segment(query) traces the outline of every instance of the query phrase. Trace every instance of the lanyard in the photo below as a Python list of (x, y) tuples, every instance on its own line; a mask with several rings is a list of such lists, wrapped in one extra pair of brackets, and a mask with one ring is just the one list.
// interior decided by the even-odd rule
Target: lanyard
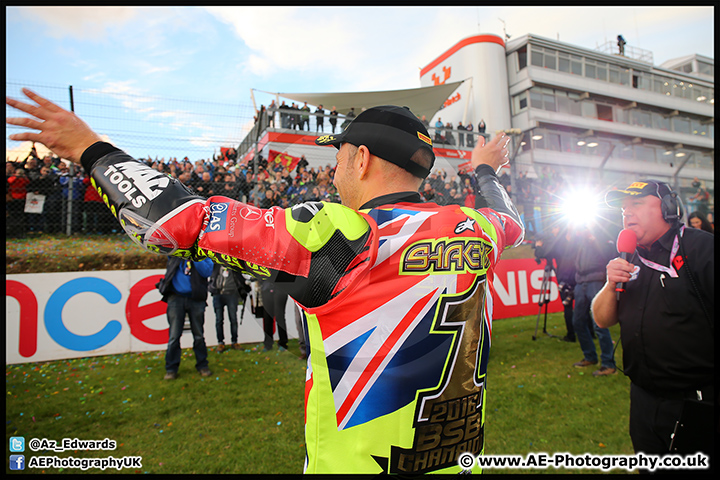
[(651, 261), (644, 258), (640, 255), (637, 255), (642, 263), (649, 268), (662, 272), (666, 273), (672, 278), (677, 278), (678, 274), (676, 270), (673, 266), (673, 260), (676, 256), (679, 246), (679, 237), (683, 236), (684, 228), (684, 224), (680, 228), (679, 233), (675, 236), (672, 247), (669, 260), (669, 268)]

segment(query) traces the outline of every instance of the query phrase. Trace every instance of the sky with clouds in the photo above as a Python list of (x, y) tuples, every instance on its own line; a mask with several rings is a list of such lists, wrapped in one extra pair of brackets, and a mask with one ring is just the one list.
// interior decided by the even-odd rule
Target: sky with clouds
[[(695, 53), (714, 58), (714, 11), (713, 7), (628, 7), (129, 7), (6, 7), (6, 77), (8, 95), (18, 96), (19, 84), (66, 86), (135, 95), (124, 99), (126, 109), (150, 112), (159, 121), (184, 114), (169, 108), (164, 112), (145, 103), (144, 97), (192, 98), (200, 101), (246, 106), (238, 114), (245, 125), (252, 118), (251, 89), (272, 92), (343, 92), (419, 88), (419, 71), (461, 39), (481, 33), (509, 34), (513, 39), (530, 33), (592, 49), (622, 34), (629, 45), (652, 51), (656, 66), (667, 60)], [(256, 91), (256, 105), (268, 104), (272, 96)], [(194, 125), (198, 132), (203, 121), (194, 120), (176, 121), (175, 125)], [(92, 126), (100, 131), (103, 126), (99, 118)]]

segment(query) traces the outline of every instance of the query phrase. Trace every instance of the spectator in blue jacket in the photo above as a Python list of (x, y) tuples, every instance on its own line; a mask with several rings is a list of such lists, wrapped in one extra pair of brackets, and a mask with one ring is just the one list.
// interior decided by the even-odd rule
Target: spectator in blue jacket
[(167, 303), (167, 315), (169, 326), (169, 337), (166, 355), (166, 380), (173, 380), (177, 378), (181, 357), (180, 337), (182, 336), (186, 313), (188, 315), (193, 338), (193, 348), (196, 360), (196, 368), (202, 377), (207, 377), (213, 374), (208, 366), (207, 349), (204, 337), (204, 315), (208, 291), (208, 278), (212, 275), (213, 263), (209, 258), (196, 262), (182, 258), (169, 256), (165, 276), (157, 285), (160, 292), (163, 296), (162, 300)]

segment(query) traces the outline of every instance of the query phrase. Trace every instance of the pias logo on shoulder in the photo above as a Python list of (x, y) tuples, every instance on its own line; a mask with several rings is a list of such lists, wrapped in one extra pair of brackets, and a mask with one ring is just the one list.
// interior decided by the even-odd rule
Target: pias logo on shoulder
[(144, 204), (160, 195), (170, 182), (170, 177), (141, 163), (133, 161), (129, 161), (108, 166), (103, 175), (118, 189), (135, 208), (139, 208)]
[(399, 274), (404, 275), (445, 274), (453, 274), (465, 272), (472, 272), (481, 273), (487, 270), (490, 265), (488, 255), (492, 250), (492, 246), (478, 238), (459, 238), (451, 240), (447, 238), (417, 242), (408, 247), (403, 254)]
[(210, 217), (209, 222), (204, 232), (215, 232), (225, 230), (226, 226), (227, 219), (228, 203), (210, 203)]

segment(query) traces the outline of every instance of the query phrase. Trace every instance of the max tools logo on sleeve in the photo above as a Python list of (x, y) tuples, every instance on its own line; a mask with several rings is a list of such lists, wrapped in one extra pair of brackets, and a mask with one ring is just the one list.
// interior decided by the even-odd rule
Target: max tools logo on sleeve
[(152, 200), (161, 194), (164, 189), (169, 185), (170, 179), (168, 176), (138, 162), (125, 162), (108, 166), (104, 174), (109, 180), (127, 199), (134, 207), (138, 208), (147, 202)]

